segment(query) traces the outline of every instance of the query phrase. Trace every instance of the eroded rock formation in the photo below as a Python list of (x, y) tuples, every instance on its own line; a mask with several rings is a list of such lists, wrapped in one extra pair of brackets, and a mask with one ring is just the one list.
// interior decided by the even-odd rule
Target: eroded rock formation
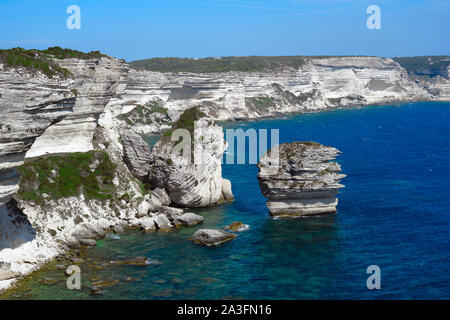
[(341, 187), (345, 187), (338, 182), (346, 176), (339, 173), (342, 169), (338, 163), (332, 162), (340, 152), (336, 149), (311, 142), (294, 142), (281, 144), (279, 148), (279, 161), (276, 161), (276, 152), (270, 154), (271, 150), (261, 158), (258, 164), (259, 171), (258, 178), (263, 195), (267, 198), (267, 206), (270, 213), (273, 217), (286, 218), (321, 214), (335, 213), (338, 202), (336, 195)]
[[(204, 207), (222, 202), (232, 200), (231, 183), (227, 180), (222, 178), (221, 158), (227, 147), (221, 126), (215, 125), (211, 119), (194, 107), (186, 111), (168, 132), (152, 149), (152, 158), (150, 162), (150, 169), (149, 180), (152, 186), (156, 186), (166, 189), (173, 203), (183, 207)], [(172, 134), (175, 129), (184, 129), (188, 136), (179, 143), (177, 139), (172, 142)], [(180, 152), (174, 152), (174, 147), (180, 143), (185, 143), (190, 152), (184, 154)]]

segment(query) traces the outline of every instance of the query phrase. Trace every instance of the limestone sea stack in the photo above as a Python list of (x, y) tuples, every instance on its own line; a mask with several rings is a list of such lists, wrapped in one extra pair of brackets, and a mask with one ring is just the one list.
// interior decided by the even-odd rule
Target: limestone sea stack
[(259, 171), (258, 178), (263, 195), (268, 199), (267, 207), (272, 217), (289, 218), (314, 215), (335, 213), (338, 202), (336, 195), (343, 185), (338, 182), (346, 176), (339, 173), (342, 169), (338, 163), (332, 162), (340, 152), (339, 150), (313, 142), (292, 142), (279, 145), (279, 161), (276, 161), (276, 149), (271, 155), (271, 150), (261, 158), (258, 164)]
[[(222, 178), (221, 158), (227, 147), (222, 128), (214, 124), (213, 120), (205, 115), (197, 106), (185, 111), (173, 125), (156, 144), (152, 149), (150, 163), (149, 182), (153, 186), (165, 189), (169, 195), (172, 202), (181, 207), (203, 207), (233, 200), (230, 181)], [(172, 136), (177, 129), (185, 130), (190, 139), (184, 138), (180, 141), (173, 141)], [(185, 154), (173, 151), (183, 143), (185, 148), (192, 151)]]

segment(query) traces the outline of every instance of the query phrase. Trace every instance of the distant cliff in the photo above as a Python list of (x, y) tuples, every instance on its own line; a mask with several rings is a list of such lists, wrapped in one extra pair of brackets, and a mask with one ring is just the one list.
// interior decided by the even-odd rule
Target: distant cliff
[[(120, 97), (125, 113), (138, 106), (145, 106), (152, 101), (158, 101), (160, 107), (163, 107), (169, 119), (176, 120), (183, 110), (193, 106), (200, 105), (205, 113), (213, 118), (222, 120), (249, 119), (278, 116), (282, 114), (308, 112), (329, 108), (351, 106), (427, 100), (450, 100), (450, 81), (447, 76), (427, 77), (419, 80), (412, 77), (404, 67), (392, 59), (373, 57), (230, 57), (226, 58), (186, 59), (173, 58), (144, 60), (130, 63), (135, 70), (130, 70), (126, 87)], [(154, 121), (152, 125), (142, 123), (138, 126), (142, 131), (157, 132), (159, 127)], [(151, 70), (165, 71), (156, 72)]]

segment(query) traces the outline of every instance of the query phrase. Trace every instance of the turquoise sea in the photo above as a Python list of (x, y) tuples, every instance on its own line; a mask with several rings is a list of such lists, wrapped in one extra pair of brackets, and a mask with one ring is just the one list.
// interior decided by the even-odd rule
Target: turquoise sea
[[(340, 149), (343, 154), (337, 159), (347, 177), (342, 182), (346, 187), (340, 191), (337, 215), (289, 220), (274, 220), (270, 218), (256, 178), (258, 170), (255, 165), (223, 165), (223, 176), (231, 180), (235, 197), (235, 202), (205, 209), (191, 210), (205, 217), (203, 225), (169, 233), (144, 234), (132, 231), (116, 239), (110, 236), (100, 241), (98, 247), (89, 250), (87, 256), (93, 260), (116, 260), (123, 257), (146, 256), (161, 263), (144, 268), (124, 266), (95, 271), (95, 277), (106, 280), (119, 280), (118, 284), (103, 291), (103, 296), (91, 296), (89, 292), (89, 279), (93, 271), (82, 269), (83, 288), (75, 292), (67, 289), (63, 280), (53, 285), (40, 285), (38, 277), (61, 276), (61, 271), (50, 271), (39, 274), (23, 292), (18, 289), (18, 298), (49, 299), (222, 299), (230, 298), (263, 299), (450, 299), (450, 104), (429, 102), (388, 106), (342, 109), (261, 121), (225, 123), (226, 128), (280, 129), (280, 142), (303, 141), (314, 141)], [(251, 226), (249, 230), (239, 234), (238, 238), (218, 248), (205, 248), (194, 244), (187, 239), (199, 228), (221, 228), (235, 221), (241, 221)], [(366, 270), (369, 265), (378, 265), (381, 269), (381, 290), (367, 290), (366, 283), (368, 276)], [(134, 277), (136, 281), (124, 282), (125, 277)]]

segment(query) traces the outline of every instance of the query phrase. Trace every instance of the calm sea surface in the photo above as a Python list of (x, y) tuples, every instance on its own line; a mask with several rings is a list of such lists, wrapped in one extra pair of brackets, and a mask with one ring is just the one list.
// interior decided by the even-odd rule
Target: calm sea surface
[[(82, 265), (83, 289), (76, 291), (66, 289), (62, 271), (47, 271), (39, 273), (15, 292), (18, 298), (43, 299), (209, 299), (234, 298), (257, 299), (412, 299), (450, 299), (450, 103), (414, 103), (397, 107), (389, 106), (347, 109), (292, 116), (286, 118), (242, 123), (224, 123), (225, 128), (280, 129), (280, 142), (303, 141), (314, 141), (340, 149), (342, 153), (338, 160), (347, 176), (342, 182), (346, 186), (339, 194), (338, 214), (328, 216), (290, 220), (274, 220), (270, 218), (256, 178), (258, 170), (255, 165), (223, 165), (223, 176), (231, 180), (235, 197), (235, 202), (205, 209), (193, 210), (205, 217), (203, 225), (169, 233), (143, 234), (133, 231), (115, 239), (110, 236), (98, 242), (98, 247), (89, 250), (87, 256), (90, 261), (115, 260), (126, 257), (145, 256), (162, 263), (144, 268), (126, 266), (107, 268), (96, 271)], [(217, 248), (200, 247), (190, 242), (189, 237), (199, 228), (221, 228), (235, 221), (241, 221), (250, 225), (250, 229), (231, 242)], [(118, 284), (104, 290), (102, 296), (90, 296), (89, 285), (93, 276), (105, 280), (119, 280)], [(371, 265), (378, 265), (381, 269), (381, 290), (368, 290), (366, 268)], [(46, 277), (62, 279), (55, 285), (42, 285), (39, 280)], [(124, 277), (134, 277), (138, 281), (124, 282)]]

